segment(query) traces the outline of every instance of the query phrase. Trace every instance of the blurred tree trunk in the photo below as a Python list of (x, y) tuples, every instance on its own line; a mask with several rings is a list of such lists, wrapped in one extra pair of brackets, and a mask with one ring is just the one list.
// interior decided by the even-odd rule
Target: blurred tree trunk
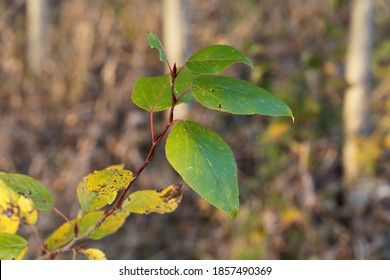
[(27, 49), (27, 59), (29, 67), (33, 72), (37, 74), (40, 72), (42, 64), (45, 54), (46, 45), (47, 27), (48, 21), (47, 23), (48, 4), (47, 0), (26, 0), (27, 18), (27, 38), (28, 42)]
[[(163, 40), (166, 53), (172, 68), (175, 62), (178, 67), (182, 66), (185, 61), (186, 43), (187, 40), (185, 8), (186, 1), (178, 0), (163, 0), (163, 13), (162, 17), (163, 23)], [(184, 104), (175, 108), (175, 117), (181, 118), (185, 118), (188, 112), (188, 105)]]
[(374, 26), (374, 1), (370, 0), (354, 0), (351, 12), (351, 18), (349, 36), (350, 36), (346, 61), (346, 80), (349, 86), (345, 93), (343, 114), (344, 128), (343, 168), (344, 172), (344, 182), (348, 185), (353, 184), (359, 177), (364, 175), (364, 159), (360, 155), (363, 148), (364, 139), (369, 136), (371, 128), (370, 109), (370, 83), (371, 69), (370, 65)]

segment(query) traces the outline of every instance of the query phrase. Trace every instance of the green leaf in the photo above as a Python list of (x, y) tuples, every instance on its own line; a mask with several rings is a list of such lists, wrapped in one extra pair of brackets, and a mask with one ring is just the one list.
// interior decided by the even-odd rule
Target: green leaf
[[(156, 112), (165, 110), (171, 107), (171, 88), (168, 74), (163, 76), (151, 77), (140, 77), (135, 83), (132, 94), (132, 101), (139, 107), (147, 111), (152, 111)], [(175, 82), (175, 96), (177, 97), (185, 90), (192, 86), (192, 81), (195, 76), (186, 68), (184, 68), (176, 79)], [(187, 92), (179, 103), (186, 103), (190, 101), (192, 97), (191, 92)]]
[(201, 196), (210, 203), (233, 217), (237, 214), (239, 205), (238, 194), (237, 169), (234, 157), (230, 149), (224, 141), (216, 134), (212, 131), (206, 129), (194, 122), (190, 121), (180, 121), (174, 125), (168, 137), (166, 145), (166, 155), (168, 160), (176, 171), (181, 175), (185, 182)]
[(89, 191), (87, 187), (86, 182), (90, 175), (86, 175), (78, 185), (77, 188), (77, 196), (80, 203), (82, 209), (86, 212), (97, 210), (107, 205), (108, 203), (106, 198), (102, 196), (97, 192)]
[(80, 251), (85, 254), (88, 258), (90, 260), (105, 260), (107, 259), (105, 255), (101, 250), (92, 248), (90, 248), (88, 249)]
[(28, 176), (20, 174), (15, 174), (0, 172), (0, 178), (5, 184), (8, 187), (20, 195), (21, 195), (28, 199), (32, 200), (34, 204), (37, 209), (46, 211), (51, 209), (54, 203), (53, 198), (50, 193), (41, 183), (34, 179)]
[(0, 260), (6, 260), (21, 259), (26, 251), (27, 249), (27, 241), (23, 238), (17, 235), (9, 233), (1, 232), (0, 233)]
[(45, 241), (45, 247), (50, 251), (52, 251), (61, 247), (65, 245), (71, 241), (75, 236), (74, 237), (73, 227), (77, 220), (77, 219), (70, 222), (72, 223), (66, 222), (64, 223), (51, 234)]
[(126, 188), (134, 178), (134, 177), (131, 171), (123, 169), (123, 165), (114, 165), (100, 171), (95, 171), (87, 178), (86, 183), (87, 188), (91, 192), (96, 192), (107, 200), (107, 205), (113, 202), (119, 190)]
[(265, 90), (249, 82), (230, 77), (216, 76), (202, 76), (194, 79), (192, 92), (195, 99), (207, 108), (236, 114), (256, 114), (276, 116), (292, 116), (291, 109), (284, 103)]
[(133, 193), (123, 202), (122, 207), (123, 211), (130, 213), (149, 214), (154, 212), (162, 214), (173, 212), (178, 206), (182, 199), (182, 195), (181, 186), (177, 185), (171, 185), (160, 191), (154, 190), (145, 190), (137, 191)]
[(156, 35), (150, 32), (148, 32), (147, 35), (148, 41), (151, 48), (155, 48), (158, 49), (160, 56), (160, 61), (166, 62), (166, 55), (163, 47), (160, 41)]
[(230, 46), (226, 45), (214, 45), (201, 50), (197, 52), (190, 57), (186, 63), (186, 65), (190, 71), (198, 74), (211, 75), (218, 74), (222, 72), (227, 68), (233, 64), (239, 62), (246, 64), (253, 68), (251, 60), (236, 49)]
[[(128, 215), (129, 214), (122, 211), (118, 210), (112, 214), (98, 227), (88, 236), (88, 238), (97, 240), (102, 238), (108, 235), (115, 233), (123, 224)], [(79, 235), (84, 234), (88, 230), (100, 219), (104, 212), (105, 211), (98, 211), (96, 212), (92, 212), (88, 213), (81, 217), (78, 223)]]

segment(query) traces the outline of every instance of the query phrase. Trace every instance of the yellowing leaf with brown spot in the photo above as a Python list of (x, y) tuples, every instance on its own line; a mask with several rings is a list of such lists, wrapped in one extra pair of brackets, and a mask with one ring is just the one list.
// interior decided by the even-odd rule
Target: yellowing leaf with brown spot
[(25, 196), (20, 196), (18, 200), (19, 214), (20, 218), (22, 219), (24, 223), (31, 225), (36, 223), (38, 216), (38, 212), (34, 205), (33, 201), (24, 197)]
[(77, 196), (82, 209), (86, 212), (97, 210), (107, 205), (108, 203), (106, 198), (100, 195), (99, 194), (98, 192), (94, 191), (89, 191), (86, 184), (87, 180), (88, 179), (90, 175), (86, 175), (78, 185), (77, 188)]
[(6, 185), (1, 179), (0, 182), (0, 232), (16, 233), (21, 220), (26, 224), (35, 224), (37, 220), (38, 216), (38, 212), (32, 200), (21, 195), (17, 193)]
[(52, 251), (65, 245), (71, 241), (74, 237), (73, 227), (73, 223), (76, 221), (72, 221), (72, 224), (68, 222), (66, 222), (63, 224), (52, 233), (45, 241), (45, 246), (48, 250)]
[(89, 260), (105, 260), (107, 259), (105, 255), (102, 251), (98, 249), (90, 248), (91, 249), (87, 249), (80, 252), (84, 253), (87, 256)]
[(149, 214), (154, 212), (162, 214), (173, 212), (178, 206), (182, 198), (182, 194), (181, 185), (170, 185), (161, 191), (153, 190), (147, 190), (137, 191), (131, 194), (122, 204), (122, 208), (125, 212), (132, 213), (145, 214)]
[[(123, 224), (127, 218), (128, 214), (120, 210), (117, 210), (112, 214), (90, 234), (88, 238), (96, 240), (100, 239), (108, 235), (115, 233)], [(78, 220), (79, 235), (81, 235), (88, 231), (90, 228), (98, 222), (104, 213), (104, 211), (97, 211), (88, 213), (81, 217), (79, 221)]]
[(131, 171), (123, 169), (123, 165), (114, 165), (100, 171), (95, 171), (90, 175), (86, 181), (86, 185), (89, 191), (98, 193), (106, 199), (108, 204), (110, 204), (114, 201), (119, 190), (126, 188), (134, 178), (133, 174)]

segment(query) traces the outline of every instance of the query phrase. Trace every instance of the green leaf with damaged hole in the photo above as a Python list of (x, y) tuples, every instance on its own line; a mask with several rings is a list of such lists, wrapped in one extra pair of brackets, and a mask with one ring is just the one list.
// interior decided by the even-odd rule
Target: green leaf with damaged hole
[(237, 114), (255, 114), (275, 116), (288, 116), (293, 117), (291, 109), (283, 102), (265, 90), (253, 84), (236, 78), (221, 76), (201, 76), (193, 79), (193, 86), (192, 90), (194, 98), (201, 104), (210, 109)]
[(168, 160), (175, 170), (179, 173), (186, 183), (208, 202), (225, 212), (233, 218), (236, 216), (239, 207), (238, 192), (237, 169), (234, 157), (230, 149), (224, 141), (215, 133), (192, 121), (179, 121), (173, 127), (168, 137), (166, 144), (166, 155)]
[(156, 35), (150, 32), (148, 32), (147, 35), (148, 41), (151, 48), (155, 48), (158, 49), (160, 57), (160, 61), (165, 62), (167, 61), (165, 52), (163, 47), (160, 41)]
[(197, 52), (190, 57), (186, 63), (186, 67), (191, 71), (197, 74), (210, 75), (218, 74), (222, 72), (230, 66), (235, 63), (241, 62), (253, 68), (253, 65), (251, 61), (248, 57), (244, 55), (232, 46), (224, 45), (215, 45), (203, 49)]
[(10, 173), (0, 172), (0, 180), (2, 180), (4, 184), (18, 194), (28, 199), (32, 200), (36, 208), (43, 211), (51, 210), (54, 203), (53, 197), (50, 193), (41, 183), (29, 176), (21, 174), (14, 174)]

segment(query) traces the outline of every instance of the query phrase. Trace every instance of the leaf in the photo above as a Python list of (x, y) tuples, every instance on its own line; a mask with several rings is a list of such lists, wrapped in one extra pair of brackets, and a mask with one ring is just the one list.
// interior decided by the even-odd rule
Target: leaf
[(17, 235), (10, 233), (0, 232), (0, 260), (6, 260), (21, 259), (27, 250), (27, 241), (23, 238)]
[(167, 61), (165, 52), (163, 47), (160, 41), (156, 35), (150, 32), (148, 32), (147, 35), (148, 41), (151, 48), (155, 48), (158, 49), (160, 57), (160, 61), (166, 62)]
[(101, 250), (92, 248), (90, 248), (88, 249), (80, 251), (85, 254), (88, 258), (90, 260), (107, 260), (107, 259), (105, 255)]
[(170, 185), (161, 191), (153, 190), (145, 190), (137, 191), (131, 194), (122, 204), (122, 208), (125, 212), (132, 213), (145, 214), (149, 214), (154, 212), (162, 214), (173, 212), (178, 206), (182, 199), (182, 195), (181, 186), (177, 185)]
[(3, 180), (0, 180), (0, 231), (3, 232), (15, 233), (17, 230), (21, 221), (25, 224), (35, 224), (37, 220), (38, 216), (38, 212), (32, 200), (18, 194), (6, 185)]
[(65, 245), (71, 241), (74, 237), (73, 226), (77, 220), (73, 220), (71, 223), (67, 222), (63, 224), (52, 233), (45, 241), (45, 247), (50, 251), (56, 250), (57, 249)]
[(209, 75), (218, 74), (222, 72), (227, 68), (233, 64), (239, 62), (246, 64), (253, 68), (251, 60), (236, 49), (230, 46), (226, 45), (214, 45), (201, 50), (197, 52), (190, 57), (186, 63), (187, 68), (191, 71), (198, 74)]
[(195, 99), (207, 108), (236, 114), (256, 114), (276, 116), (292, 116), (291, 109), (284, 103), (265, 90), (249, 82), (230, 77), (216, 76), (202, 76), (194, 79), (192, 92)]
[(41, 183), (30, 177), (25, 175), (19, 174), (15, 174), (0, 172), (0, 179), (4, 182), (6, 186), (12, 189), (12, 190), (28, 199), (32, 200), (37, 209), (46, 211), (51, 209), (54, 203), (53, 198), (50, 193)]
[[(16, 233), (18, 229), (20, 223), (20, 219), (14, 219), (4, 214), (0, 214), (0, 232), (12, 233)], [(4, 213), (2, 209), (0, 209), (1, 213)]]
[(114, 165), (100, 171), (95, 171), (87, 178), (86, 183), (88, 190), (92, 192), (96, 192), (107, 200), (107, 205), (113, 202), (119, 190), (126, 188), (134, 178), (134, 177), (131, 171), (123, 169), (123, 165)]
[(166, 145), (166, 155), (168, 160), (175, 170), (179, 173), (186, 183), (211, 204), (227, 213), (233, 218), (237, 214), (239, 205), (238, 194), (237, 169), (233, 154), (225, 142), (216, 134), (212, 131), (206, 129), (194, 122), (190, 121), (180, 121), (174, 125), (168, 137)]
[[(118, 210), (112, 214), (97, 228), (88, 236), (88, 238), (97, 240), (114, 233), (123, 225), (128, 214), (122, 211)], [(91, 212), (84, 215), (78, 222), (79, 234), (80, 235), (84, 234), (88, 230), (100, 219), (104, 212), (105, 211), (97, 211), (95, 212)]]
[[(171, 88), (168, 74), (163, 76), (151, 77), (140, 77), (135, 83), (132, 94), (132, 101), (139, 107), (147, 111), (152, 111), (157, 112), (165, 110), (171, 107)], [(185, 90), (192, 86), (192, 81), (195, 76), (186, 68), (184, 68), (175, 80), (175, 96), (178, 97)], [(178, 103), (186, 103), (190, 101), (192, 97), (191, 92), (188, 92)]]
[(78, 185), (77, 188), (77, 196), (80, 203), (82, 209), (87, 212), (100, 209), (101, 208), (107, 205), (108, 203), (106, 198), (100, 195), (97, 192), (89, 191), (86, 185), (86, 182), (90, 175), (86, 175)]

